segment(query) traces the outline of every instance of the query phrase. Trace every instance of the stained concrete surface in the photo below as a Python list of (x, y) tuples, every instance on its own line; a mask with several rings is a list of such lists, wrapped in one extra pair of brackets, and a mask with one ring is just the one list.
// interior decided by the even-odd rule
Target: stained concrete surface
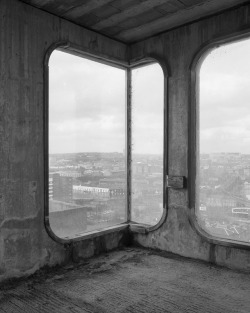
[(164, 252), (158, 252), (136, 248), (127, 248), (122, 250), (111, 252), (89, 260), (85, 263), (68, 265), (65, 267), (49, 269), (40, 271), (32, 277), (25, 280), (10, 282), (0, 287), (0, 313), (32, 312), (86, 312), (90, 313), (105, 312), (113, 312), (117, 313), (124, 312), (203, 312), (208, 313), (225, 312), (250, 313), (250, 275), (214, 266), (201, 262), (183, 258)]
[(159, 33), (200, 18), (204, 17), (240, 4), (246, 2), (246, 0), (187, 0), (145, 0), (114, 1), (110, 0), (94, 1), (70, 0), (66, 1), (50, 0), (20, 0), (24, 2), (56, 15), (60, 16), (84, 27), (91, 29), (120, 41), (129, 43), (141, 40)]
[(198, 113), (196, 109), (196, 91), (194, 58), (201, 49), (208, 49), (208, 45), (231, 38), (236, 39), (236, 34), (250, 33), (250, 1), (247, 5), (202, 20), (170, 31), (130, 46), (130, 60), (131, 64), (147, 57), (152, 57), (158, 59), (163, 67), (168, 69), (168, 81), (166, 91), (168, 122), (167, 136), (168, 142), (168, 163), (167, 167), (169, 175), (187, 176), (187, 188), (181, 189), (168, 188), (167, 203), (167, 217), (163, 225), (156, 230), (146, 234), (138, 233), (133, 235), (133, 241), (141, 246), (169, 251), (184, 256), (209, 261), (227, 267), (250, 272), (250, 250), (242, 247), (238, 249), (237, 245), (220, 243), (220, 238), (216, 241), (207, 240), (208, 236), (197, 227), (197, 220), (193, 211), (197, 205), (196, 170), (197, 166), (196, 161), (198, 144), (194, 141), (197, 130), (196, 118)]
[(44, 131), (46, 118), (44, 118), (46, 79), (44, 62), (50, 47), (59, 42), (69, 42), (78, 47), (83, 51), (118, 63), (127, 64), (128, 50), (127, 46), (37, 9), (16, 0), (0, 0), (0, 35), (1, 41), (0, 64), (0, 141), (0, 268), (0, 282), (10, 277), (23, 276), (34, 272), (45, 265), (64, 264), (74, 253), (74, 257), (88, 257), (98, 253), (103, 249), (107, 250), (117, 248), (120, 243), (122, 235), (120, 230), (118, 237), (116, 233), (102, 235), (95, 239), (88, 239), (68, 249), (50, 238), (44, 226), (44, 169), (45, 143), (47, 135)]

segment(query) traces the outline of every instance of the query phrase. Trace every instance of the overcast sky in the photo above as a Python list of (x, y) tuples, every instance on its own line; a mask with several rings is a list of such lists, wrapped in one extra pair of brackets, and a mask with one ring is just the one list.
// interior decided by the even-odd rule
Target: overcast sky
[(164, 96), (164, 75), (161, 66), (157, 63), (155, 63), (132, 70), (132, 150), (134, 153), (147, 154), (163, 154), (163, 128)]
[(125, 147), (125, 71), (117, 68), (58, 51), (54, 51), (50, 57), (49, 66), (49, 145), (50, 153), (79, 152), (123, 152)]
[[(117, 68), (88, 60), (55, 50), (52, 54), (49, 63), (50, 72), (49, 93), (49, 141), (50, 153), (79, 152), (123, 152), (125, 148), (125, 71)], [(202, 153), (221, 152), (233, 152), (250, 153), (250, 39), (223, 46), (213, 50), (201, 64), (200, 75), (200, 148)], [(133, 132), (132, 145), (134, 153), (147, 153), (158, 154), (163, 152), (163, 74), (160, 66), (156, 64), (133, 71), (132, 114), (133, 118), (132, 127)]]
[(200, 142), (201, 152), (209, 153), (214, 152), (233, 152), (250, 153), (250, 39), (222, 46), (212, 51), (201, 65), (200, 78)]
[[(81, 152), (123, 152), (125, 148), (125, 134), (126, 130), (125, 123), (126, 79), (124, 70), (75, 56), (55, 50), (50, 57), (49, 66), (49, 145), (50, 153)], [(133, 153), (145, 153), (158, 154), (163, 152), (163, 73), (161, 68), (157, 63), (133, 71), (133, 141)]]

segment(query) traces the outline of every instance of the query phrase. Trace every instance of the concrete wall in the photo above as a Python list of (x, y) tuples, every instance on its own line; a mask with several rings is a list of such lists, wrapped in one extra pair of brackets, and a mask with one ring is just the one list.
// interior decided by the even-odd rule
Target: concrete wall
[(43, 62), (46, 51), (54, 43), (60, 41), (69, 41), (86, 51), (98, 54), (114, 60), (125, 61), (127, 57), (127, 50), (126, 46), (96, 34), (66, 21), (14, 0), (0, 0), (0, 145), (0, 281), (10, 277), (22, 276), (33, 272), (44, 265), (53, 265), (84, 257), (88, 257), (105, 250), (116, 248), (124, 240), (124, 231), (119, 231), (80, 243), (65, 247), (52, 240), (48, 235), (44, 226), (44, 152), (43, 113), (44, 99)]
[[(169, 175), (187, 176), (189, 184), (191, 183), (190, 178), (191, 173), (188, 165), (189, 143), (188, 135), (190, 126), (189, 123), (189, 109), (194, 105), (190, 98), (191, 77), (190, 66), (197, 51), (210, 42), (232, 34), (248, 30), (250, 35), (250, 4), (240, 8), (232, 10), (174, 30), (165, 33), (136, 44), (132, 45), (131, 50), (131, 60), (132, 62), (143, 58), (148, 55), (156, 55), (166, 63), (169, 67), (170, 72), (168, 94), (169, 92), (169, 131), (168, 135), (169, 141)], [(190, 223), (190, 212), (189, 193), (193, 186), (188, 185), (189, 189), (169, 190), (168, 209), (168, 215), (165, 223), (161, 228), (146, 235), (142, 234), (135, 234), (134, 237), (135, 242), (146, 247), (157, 248), (189, 257), (196, 258), (212, 262), (220, 265), (243, 270), (250, 271), (250, 250), (229, 247), (219, 244), (211, 244), (203, 237), (197, 233)]]
[[(70, 41), (86, 51), (98, 54), (119, 61), (127, 61), (128, 48), (122, 44), (96, 34), (66, 21), (14, 0), (0, 0), (0, 7), (0, 160), (0, 282), (7, 278), (21, 276), (32, 273), (44, 265), (55, 265), (92, 256), (102, 251), (111, 250), (126, 242), (128, 237), (126, 231), (118, 230), (111, 233), (65, 246), (56, 242), (49, 237), (44, 226), (44, 122), (43, 113), (44, 99), (43, 62), (46, 51), (54, 43), (60, 41)], [(169, 174), (189, 176), (188, 165), (188, 125), (190, 78), (189, 67), (194, 55), (201, 46), (213, 39), (235, 32), (250, 28), (250, 5), (180, 28), (131, 46), (131, 59), (142, 59), (149, 54), (156, 54), (168, 63), (172, 72), (169, 81)], [(161, 228), (147, 235), (139, 234), (134, 235), (135, 242), (145, 246), (170, 251), (186, 256), (214, 262), (221, 265), (250, 271), (250, 251), (211, 244), (199, 235), (190, 225), (189, 219), (188, 190), (169, 190), (169, 204), (167, 220)]]

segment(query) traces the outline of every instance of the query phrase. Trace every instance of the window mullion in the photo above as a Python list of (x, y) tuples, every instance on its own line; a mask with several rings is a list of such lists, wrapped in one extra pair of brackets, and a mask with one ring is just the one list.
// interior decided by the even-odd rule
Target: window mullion
[(132, 142), (131, 138), (132, 138), (131, 108), (132, 92), (131, 73), (131, 69), (129, 68), (128, 68), (126, 73), (127, 77), (126, 82), (126, 91), (127, 95), (126, 104), (127, 104), (126, 111), (126, 123), (127, 127), (126, 132), (126, 160), (127, 172), (126, 170), (127, 176), (127, 221), (131, 223), (131, 158)]

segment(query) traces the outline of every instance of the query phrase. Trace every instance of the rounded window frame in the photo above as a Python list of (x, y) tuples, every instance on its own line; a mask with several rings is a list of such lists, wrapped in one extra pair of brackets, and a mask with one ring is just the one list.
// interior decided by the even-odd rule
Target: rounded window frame
[(246, 250), (250, 250), (250, 243), (233, 240), (215, 236), (208, 233), (201, 227), (197, 219), (196, 213), (197, 209), (198, 199), (197, 195), (199, 191), (198, 189), (197, 180), (199, 173), (198, 165), (199, 155), (199, 130), (200, 132), (199, 123), (199, 108), (200, 110), (199, 101), (199, 75), (202, 64), (211, 51), (224, 45), (235, 43), (248, 38), (250, 39), (250, 30), (239, 32), (232, 35), (223, 37), (209, 41), (199, 47), (199, 48), (194, 55), (189, 68), (190, 89), (189, 98), (189, 114), (188, 123), (189, 127), (188, 142), (188, 162), (189, 174), (188, 183), (189, 205), (189, 214), (188, 216), (191, 226), (200, 237), (210, 244), (216, 245), (240, 249)]
[[(169, 106), (169, 78), (171, 75), (169, 66), (163, 58), (157, 54), (151, 53), (152, 54), (147, 54), (144, 58), (131, 62), (129, 66), (129, 70), (130, 70), (145, 66), (151, 63), (157, 63), (161, 67), (163, 74), (164, 83), (163, 91), (164, 95), (163, 112), (164, 116), (163, 131), (164, 140), (163, 155), (163, 191), (164, 189), (163, 198), (163, 210), (162, 215), (159, 221), (154, 225), (147, 225), (131, 221), (129, 222), (131, 233), (136, 233), (147, 234), (154, 231), (158, 230), (165, 222), (167, 218), (168, 212), (168, 189), (166, 186), (166, 178), (168, 173), (169, 155), (169, 151), (168, 147), (169, 141), (169, 112), (168, 114)], [(131, 166), (129, 178), (130, 189), (131, 191)], [(129, 210), (131, 213), (131, 203), (129, 203)], [(131, 154), (130, 159), (131, 161)]]
[(49, 190), (48, 186), (49, 170), (49, 109), (49, 61), (52, 53), (57, 49), (68, 50), (70, 54), (83, 57), (92, 60), (105, 64), (127, 70), (129, 68), (129, 64), (125, 62), (120, 61), (120, 62), (115, 59), (109, 58), (101, 55), (97, 55), (88, 51), (84, 51), (82, 47), (72, 43), (68, 41), (60, 41), (54, 43), (49, 47), (45, 53), (43, 63), (44, 74), (43, 75), (44, 89), (43, 98), (44, 96), (43, 115), (43, 119), (44, 123), (43, 130), (44, 138), (43, 142), (44, 152), (44, 225), (47, 232), (50, 238), (59, 243), (65, 245), (71, 244), (77, 242), (102, 236), (108, 234), (116, 232), (124, 231), (128, 230), (129, 226), (128, 221), (123, 223), (108, 227), (102, 229), (84, 233), (78, 236), (71, 238), (62, 238), (56, 235), (52, 229), (50, 225), (49, 214)]
[[(43, 128), (44, 138), (43, 144), (44, 148), (44, 222), (45, 228), (49, 236), (55, 241), (62, 244), (68, 244), (98, 237), (111, 233), (129, 230), (133, 233), (142, 233), (146, 234), (158, 229), (163, 225), (167, 218), (168, 198), (168, 190), (166, 187), (166, 176), (168, 172), (168, 133), (169, 135), (168, 127), (169, 123), (168, 122), (169, 117), (168, 110), (169, 105), (168, 80), (170, 76), (170, 72), (168, 64), (159, 56), (155, 54), (148, 54), (145, 58), (131, 62), (133, 63), (119, 61), (101, 55), (97, 55), (88, 51), (84, 51), (81, 47), (68, 41), (59, 41), (50, 46), (45, 53), (43, 64), (44, 72), (43, 78), (44, 86), (44, 101), (43, 118), (44, 124)], [(131, 69), (144, 65), (150, 62), (158, 63), (162, 69), (164, 78), (164, 153), (163, 157), (164, 161), (163, 181), (165, 198), (162, 216), (156, 225), (149, 226), (131, 221), (130, 198), (129, 193), (131, 189), (130, 176), (131, 178), (131, 153), (130, 156), (130, 160), (127, 159), (127, 187), (127, 204), (126, 208), (127, 216), (127, 221), (123, 223), (98, 230), (92, 231), (73, 238), (62, 238), (57, 236), (53, 231), (50, 225), (49, 216), (49, 191), (48, 187), (49, 169), (48, 165), (49, 163), (49, 107), (49, 63), (50, 57), (53, 51), (60, 48), (64, 50), (68, 50), (72, 55), (80, 56), (109, 65), (125, 69), (127, 72), (127, 87), (126, 85), (127, 100), (126, 109), (128, 114), (129, 103), (131, 100), (129, 93), (131, 88), (128, 84), (130, 79), (131, 84)], [(127, 129), (126, 131), (128, 136), (131, 120), (126, 118)], [(129, 146), (131, 142), (127, 138), (126, 145), (128, 151), (131, 150)], [(127, 153), (127, 157), (129, 156), (129, 151)]]

